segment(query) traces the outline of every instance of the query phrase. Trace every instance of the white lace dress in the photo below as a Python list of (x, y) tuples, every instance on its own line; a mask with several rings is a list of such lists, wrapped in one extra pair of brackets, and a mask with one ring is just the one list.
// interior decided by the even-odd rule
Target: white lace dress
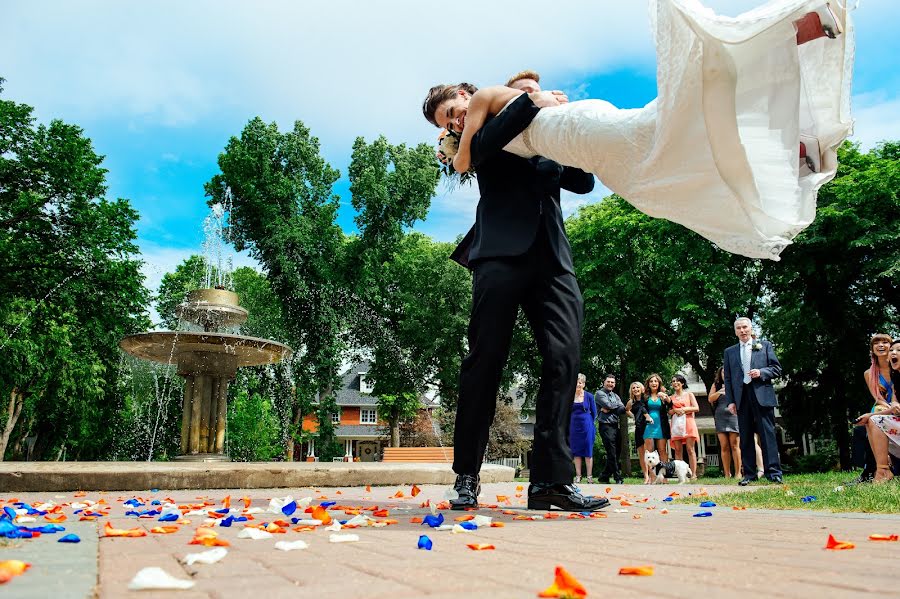
[[(596, 174), (606, 186), (646, 214), (682, 224), (726, 250), (750, 257), (778, 260), (779, 253), (814, 219), (817, 189), (834, 177), (837, 166), (836, 149), (851, 132), (850, 91), (854, 33), (848, 14), (835, 0), (830, 3), (845, 32), (835, 39), (821, 38), (797, 46), (794, 21), (824, 4), (824, 0), (775, 0), (735, 18), (718, 16), (695, 0), (650, 0), (651, 20), (656, 41), (658, 97), (641, 109), (618, 109), (604, 100), (584, 100), (541, 110), (528, 128), (504, 149), (525, 158), (538, 155)], [(822, 158), (820, 172), (800, 176), (799, 151), (801, 133), (819, 139)]]

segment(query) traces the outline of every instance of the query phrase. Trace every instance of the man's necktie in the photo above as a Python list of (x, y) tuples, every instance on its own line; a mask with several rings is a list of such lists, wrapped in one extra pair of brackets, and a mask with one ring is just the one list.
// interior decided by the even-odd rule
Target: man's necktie
[(749, 373), (750, 369), (750, 365), (751, 359), (750, 352), (751, 348), (749, 343), (741, 344), (741, 360), (744, 374), (743, 381), (744, 384), (747, 384), (751, 382), (751, 378)]

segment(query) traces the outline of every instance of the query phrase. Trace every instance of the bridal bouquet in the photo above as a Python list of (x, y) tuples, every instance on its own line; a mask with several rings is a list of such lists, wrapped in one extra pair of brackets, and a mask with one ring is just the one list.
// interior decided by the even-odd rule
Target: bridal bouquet
[(439, 135), (436, 156), (438, 160), (442, 165), (442, 171), (446, 176), (451, 177), (458, 174), (460, 183), (470, 182), (475, 176), (474, 168), (462, 173), (457, 173), (453, 166), (453, 159), (458, 150), (459, 138), (459, 134), (444, 128)]

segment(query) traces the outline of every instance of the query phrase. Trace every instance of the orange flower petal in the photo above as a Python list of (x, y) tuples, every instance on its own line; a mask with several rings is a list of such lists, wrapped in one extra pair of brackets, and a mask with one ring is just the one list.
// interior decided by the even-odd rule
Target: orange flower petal
[(104, 528), (104, 536), (109, 537), (142, 537), (147, 535), (147, 532), (143, 529), (139, 527), (128, 529), (117, 529), (112, 527), (111, 523), (107, 521)]
[(599, 512), (594, 512), (590, 514), (590, 518), (608, 518), (607, 514), (606, 514)]
[(51, 523), (57, 523), (55, 524), (61, 523), (67, 520), (67, 516), (65, 514), (61, 514), (51, 515), (49, 514), (44, 516), (45, 520)]
[(455, 521), (460, 522), (473, 520), (475, 516), (471, 515), (462, 515), (464, 516), (459, 516), (455, 518)]
[(748, 509), (745, 507), (747, 506), (732, 506), (732, 509), (736, 511), (740, 511)]
[(418, 486), (414, 484), (412, 487), (411, 492), (410, 492), (412, 497), (416, 497), (421, 491), (421, 490)]
[(169, 526), (158, 526), (150, 529), (150, 533), (163, 534), (168, 534), (176, 532), (181, 528), (178, 526), (171, 525)]
[(587, 591), (584, 586), (561, 566), (557, 566), (555, 570), (555, 578), (553, 584), (546, 589), (538, 593), (538, 597), (547, 598), (582, 598), (587, 596)]
[(372, 488), (371, 485), (366, 485), (365, 489), (367, 493), (368, 492), (371, 492)]
[(838, 541), (836, 540), (833, 535), (829, 534), (829, 536), (825, 548), (829, 550), (841, 550), (854, 549), (856, 545), (850, 542)]
[(624, 567), (619, 569), (619, 575), (642, 576), (652, 576), (654, 573), (654, 566), (638, 566), (636, 567)]
[(328, 513), (326, 509), (321, 506), (315, 506), (311, 513), (313, 518), (321, 521), (324, 525), (328, 525), (332, 523), (332, 518)]
[(505, 527), (505, 524), (502, 522), (492, 522), (490, 526), (493, 527)]
[(193, 539), (188, 543), (192, 545), (215, 546), (230, 546), (230, 543), (226, 540), (218, 538), (218, 533), (214, 530), (209, 528), (201, 527), (197, 529), (197, 530)]
[(475, 544), (466, 544), (470, 549), (478, 551), (487, 550), (495, 550), (495, 546), (492, 544), (479, 543)]
[(423, 518), (419, 517), (411, 517), (410, 519), (410, 523), (419, 524), (423, 523)]
[(400, 490), (398, 489), (396, 493), (393, 495), (389, 497), (391, 498), (403, 498), (405, 497), (404, 493)]
[(517, 485), (515, 489), (515, 490), (519, 492), (523, 491), (524, 487), (521, 485)]
[(244, 504), (244, 509), (248, 509), (251, 506), (252, 500), (249, 496), (246, 496), (242, 498), (242, 500)]
[(887, 541), (894, 542), (898, 541), (899, 536), (895, 534), (889, 535), (873, 534), (869, 536), (869, 540), (876, 541)]
[(385, 517), (389, 516), (389, 510), (385, 509), (381, 509), (374, 512), (373, 511), (373, 516), (376, 517)]
[(0, 584), (6, 583), (14, 577), (20, 575), (29, 568), (30, 568), (31, 564), (17, 560), (8, 560), (4, 561), (0, 561)]
[(293, 530), (297, 532), (311, 532), (316, 530), (316, 527), (312, 526), (297, 526), (292, 529)]
[(622, 500), (620, 503), (621, 506), (626, 507), (632, 506), (634, 505), (625, 500)]
[(223, 507), (226, 508), (230, 508), (231, 499), (230, 495), (226, 496), (223, 500)]
[(642, 516), (639, 514), (635, 514), (631, 517), (633, 517), (633, 519), (638, 520), (636, 519), (641, 519)]

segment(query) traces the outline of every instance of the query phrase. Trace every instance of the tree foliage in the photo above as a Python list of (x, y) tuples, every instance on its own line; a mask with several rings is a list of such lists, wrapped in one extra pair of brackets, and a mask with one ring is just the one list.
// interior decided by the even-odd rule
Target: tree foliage
[(0, 99), (0, 346), (5, 362), (0, 372), (0, 398), (19, 397), (22, 404), (0, 402), (0, 416), (13, 453), (21, 456), (26, 435), (35, 441), (33, 458), (52, 457), (63, 454), (86, 459), (104, 456), (110, 449), (119, 405), (114, 392), (119, 358), (118, 341), (122, 336), (143, 329), (148, 323), (144, 310), (147, 302), (135, 243), (137, 214), (126, 199), (107, 200), (103, 160), (79, 127), (55, 119), (47, 125), (36, 124), (31, 106)]

